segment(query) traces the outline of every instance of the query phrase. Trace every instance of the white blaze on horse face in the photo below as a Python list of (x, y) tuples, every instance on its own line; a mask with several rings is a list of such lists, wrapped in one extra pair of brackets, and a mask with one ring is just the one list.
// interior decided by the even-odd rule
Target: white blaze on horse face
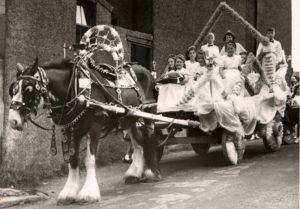
[(132, 162), (125, 174), (125, 178), (132, 176), (134, 177), (141, 178), (144, 172), (145, 166), (145, 161), (143, 153), (143, 147), (137, 143), (137, 142), (134, 138), (133, 134), (132, 133), (129, 128), (129, 130), (126, 131), (129, 136), (130, 136), (134, 151), (133, 154), (132, 158)]
[[(20, 110), (10, 109), (9, 112), (9, 122), (11, 126), (11, 128), (19, 130), (23, 130), (22, 129), (24, 123), (24, 119), (20, 114)], [(23, 102), (22, 89), (22, 80), (18, 82), (19, 89), (18, 87), (18, 92), (15, 93), (12, 98), (12, 102), (21, 103)]]
[(58, 197), (58, 203), (68, 203), (76, 201), (77, 197), (77, 192), (78, 194), (80, 184), (79, 167), (75, 168), (76, 169), (71, 168), (71, 166), (70, 164), (68, 165), (69, 169), (68, 178), (66, 183), (63, 189), (60, 193)]
[(97, 180), (96, 176), (95, 163), (95, 155), (91, 154), (90, 147), (90, 139), (88, 135), (87, 140), (87, 148), (85, 161), (86, 171), (87, 172), (86, 176), (86, 180), (83, 187), (82, 188), (78, 195), (77, 200), (77, 201), (82, 202), (93, 202), (100, 201), (101, 197), (100, 195), (100, 191)]

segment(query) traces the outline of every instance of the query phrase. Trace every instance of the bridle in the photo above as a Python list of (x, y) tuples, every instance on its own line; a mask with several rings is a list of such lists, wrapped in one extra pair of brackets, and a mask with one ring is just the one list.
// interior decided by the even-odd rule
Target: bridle
[[(31, 113), (37, 114), (37, 108), (40, 103), (40, 99), (43, 98), (45, 102), (44, 107), (48, 107), (50, 110), (51, 106), (49, 101), (48, 88), (49, 80), (43, 68), (37, 66), (37, 72), (34, 76), (28, 75), (23, 75), (23, 73), (17, 77), (17, 81), (13, 82), (9, 90), (9, 93), (11, 97), (15, 96), (20, 90), (23, 97), (23, 102), (17, 101), (12, 101), (9, 109), (18, 110), (23, 115), (25, 120), (29, 119), (32, 123), (43, 129), (48, 130), (47, 128), (42, 127), (34, 122), (30, 117)], [(19, 85), (20, 80), (23, 82), (21, 88)]]

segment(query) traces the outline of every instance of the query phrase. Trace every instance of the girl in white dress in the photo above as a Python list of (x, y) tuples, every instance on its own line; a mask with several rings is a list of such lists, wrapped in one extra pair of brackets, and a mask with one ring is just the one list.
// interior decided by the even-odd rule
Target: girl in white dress
[(190, 72), (185, 68), (185, 59), (183, 55), (177, 55), (175, 59), (175, 71), (171, 71), (168, 73), (173, 73), (175, 72), (179, 74), (179, 76), (183, 76), (183, 80), (178, 84), (174, 84), (172, 83), (161, 85), (159, 87), (159, 92), (157, 106), (157, 112), (172, 112), (181, 110), (185, 110), (185, 108), (181, 106), (177, 106), (177, 105), (184, 94), (186, 90), (186, 85), (189, 80), (191, 76)]
[(196, 47), (194, 46), (192, 46), (188, 48), (187, 54), (186, 59), (187, 57), (187, 61), (185, 61), (186, 68), (190, 74), (191, 75), (190, 80), (196, 80), (196, 79), (199, 75), (201, 72), (201, 70), (199, 62), (197, 62), (196, 49)]
[(167, 67), (166, 65), (164, 72), (163, 71), (162, 76), (169, 72), (169, 71), (174, 70), (175, 70), (175, 55), (169, 55), (167, 62), (168, 61)]
[(239, 95), (243, 96), (243, 93), (242, 88), (243, 82), (240, 70), (240, 66), (242, 61), (240, 55), (235, 54), (236, 50), (236, 46), (235, 42), (231, 41), (230, 41), (225, 44), (227, 54), (226, 54), (222, 56), (221, 57), (219, 61), (220, 73), (223, 78), (224, 88), (224, 96), (233, 95)]
[(236, 43), (236, 48), (235, 53), (239, 55), (241, 53), (246, 52), (245, 48), (239, 43), (238, 44), (235, 40), (235, 36), (233, 32), (229, 30), (225, 33), (223, 40), (225, 44), (222, 48), (220, 54), (221, 55), (225, 55), (227, 53), (226, 48), (226, 43), (229, 43), (227, 42), (232, 41)]

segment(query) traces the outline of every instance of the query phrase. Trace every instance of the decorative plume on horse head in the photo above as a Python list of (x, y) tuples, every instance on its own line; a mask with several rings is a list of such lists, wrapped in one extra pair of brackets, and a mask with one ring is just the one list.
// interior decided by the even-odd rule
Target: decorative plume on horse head
[[(39, 67), (37, 58), (33, 66), (25, 68), (19, 63), (17, 67), (18, 71), (15, 82), (11, 85), (10, 92), (12, 99), (9, 115), (9, 120), (13, 129), (22, 130), (25, 122), (31, 115), (44, 108), (48, 109), (51, 119), (63, 130), (62, 148), (64, 159), (69, 163), (69, 172), (68, 179), (58, 198), (58, 203), (87, 202), (100, 201), (100, 192), (95, 173), (95, 156), (97, 149), (98, 139), (104, 137), (113, 129), (118, 127), (127, 132), (131, 139), (134, 149), (133, 161), (124, 176), (125, 183), (136, 183), (142, 180), (157, 180), (161, 178), (154, 146), (149, 139), (153, 133), (153, 120), (144, 119), (144, 128), (139, 128), (136, 123), (137, 118), (128, 114), (132, 108), (139, 109), (146, 103), (155, 100), (154, 92), (155, 82), (149, 71), (142, 66), (124, 64), (124, 49), (119, 35), (115, 29), (106, 25), (100, 25), (92, 28), (86, 32), (81, 41), (85, 47), (72, 62), (65, 60), (52, 62)], [(85, 164), (87, 171), (86, 181), (80, 189), (79, 169), (78, 164), (80, 141), (85, 135), (87, 139), (87, 147)], [(98, 51), (106, 51), (111, 53), (116, 63), (116, 68), (104, 63), (96, 64), (91, 57)], [(128, 76), (124, 69), (129, 69), (135, 77), (128, 84), (119, 82), (124, 76)], [(124, 113), (120, 114), (111, 111), (111, 109), (123, 107)], [(51, 139), (51, 150), (56, 148), (55, 138)], [(149, 112), (154, 110), (147, 108)]]

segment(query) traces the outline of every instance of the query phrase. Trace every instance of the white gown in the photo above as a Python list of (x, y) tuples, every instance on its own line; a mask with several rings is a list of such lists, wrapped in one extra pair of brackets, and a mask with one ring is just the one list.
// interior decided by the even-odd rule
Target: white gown
[[(192, 111), (192, 106), (187, 104), (179, 106), (180, 100), (183, 96), (185, 93), (187, 89), (187, 85), (175, 84), (173, 84), (169, 83), (171, 84), (166, 84), (159, 86), (159, 91), (157, 105), (157, 111), (158, 113), (167, 112), (174, 112), (182, 110), (183, 111)], [(184, 76), (189, 78), (192, 77), (190, 72), (187, 69), (183, 68), (182, 70), (176, 71)], [(171, 71), (169, 72), (173, 72), (175, 71)]]
[[(225, 68), (223, 70), (225, 78), (223, 81), (224, 81), (225, 92), (229, 95), (232, 94), (235, 86), (238, 83), (243, 81), (241, 75), (241, 74), (238, 68), (241, 64), (241, 59), (240, 55), (234, 55), (231, 57), (229, 57), (226, 55), (220, 57), (219, 64), (221, 68)], [(243, 96), (243, 95), (244, 94), (240, 95)]]

